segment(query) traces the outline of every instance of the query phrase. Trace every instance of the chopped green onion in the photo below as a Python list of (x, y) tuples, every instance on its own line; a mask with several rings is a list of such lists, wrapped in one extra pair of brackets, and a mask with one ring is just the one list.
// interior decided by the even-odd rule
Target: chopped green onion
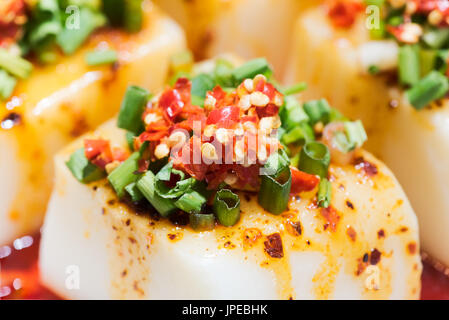
[(227, 189), (221, 189), (216, 193), (213, 205), (213, 209), (216, 216), (219, 222), (223, 225), (229, 227), (235, 225), (239, 221), (240, 217), (240, 199), (238, 195)]
[(299, 164), (300, 153), (297, 153), (291, 158), (290, 159), (291, 166), (296, 168), (300, 165)]
[(299, 123), (309, 121), (309, 118), (302, 106), (298, 101), (298, 100), (293, 97), (285, 97), (285, 103), (283, 107), (280, 111), (280, 116), (282, 121), (282, 125), (285, 129), (290, 130), (298, 125)]
[(84, 7), (85, 8), (81, 8), (79, 18), (79, 28), (72, 28), (70, 29), (66, 27), (57, 35), (56, 40), (57, 43), (65, 54), (69, 55), (73, 53), (81, 46), (94, 30), (106, 24), (107, 21), (104, 15)]
[(213, 78), (210, 75), (206, 74), (200, 74), (191, 79), (191, 83), (192, 81), (191, 93), (192, 95), (200, 97), (204, 99), (206, 96), (207, 91), (208, 91), (212, 90), (215, 86), (215, 82)]
[(328, 179), (326, 178), (322, 178), (319, 184), (319, 187), (317, 197), (319, 207), (325, 208), (329, 207), (331, 201), (332, 195), (332, 186)]
[(378, 74), (380, 71), (379, 67), (375, 65), (371, 65), (370, 67), (369, 65), (368, 72), (369, 74), (374, 75)]
[(142, 27), (143, 21), (142, 0), (127, 0), (126, 3), (124, 15), (124, 28), (129, 32), (138, 32)]
[(430, 48), (437, 49), (439, 49), (447, 45), (447, 44), (449, 40), (449, 28), (435, 28), (427, 31), (423, 34), (422, 38), (423, 42), (427, 44)]
[(420, 71), (419, 50), (417, 46), (411, 45), (405, 45), (399, 48), (399, 52), (398, 65), (399, 73), (399, 79), (401, 84), (406, 85), (412, 85), (419, 81), (420, 75)]
[(215, 226), (215, 218), (214, 214), (213, 214), (212, 214), (191, 213), (190, 215), (189, 213), (190, 226), (196, 231), (204, 231), (213, 230)]
[(260, 189), (258, 195), (258, 202), (265, 210), (269, 212), (277, 215), (282, 213), (287, 208), (291, 186), (292, 179), (291, 178), (291, 172), (289, 167), (285, 167), (281, 172), (274, 176), (263, 175), (261, 179), (261, 184)]
[(336, 145), (339, 150), (345, 153), (352, 151), (355, 147), (355, 145), (349, 142), (347, 135), (343, 132), (342, 131), (338, 131), (336, 132), (335, 132), (332, 139), (333, 139), (333, 143)]
[(134, 182), (125, 187), (125, 189), (131, 197), (131, 199), (133, 202), (137, 202), (143, 199), (144, 197), (143, 195), (138, 188), (136, 183)]
[(326, 125), (329, 122), (330, 118), (331, 107), (329, 105), (326, 99), (321, 99), (319, 100), (314, 100), (306, 102), (303, 107), (306, 114), (309, 116), (311, 125), (315, 125), (316, 123), (321, 122)]
[(358, 120), (353, 122), (349, 121), (344, 122), (344, 127), (350, 144), (357, 148), (362, 146), (363, 144), (367, 139), (367, 135), (365, 131), (364, 127), (361, 121), (359, 120)]
[(326, 145), (316, 141), (312, 141), (305, 144), (301, 151), (299, 163), (299, 169), (307, 173), (317, 175), (322, 178), (326, 178), (328, 174), (328, 169), (330, 162), (330, 154), (329, 150)]
[(141, 156), (140, 152), (134, 152), (130, 157), (116, 168), (108, 175), (108, 179), (110, 183), (116, 192), (118, 197), (121, 198), (124, 196), (125, 188), (128, 185), (137, 180), (139, 176), (134, 173), (139, 169), (138, 161)]
[(2, 68), (9, 73), (19, 78), (25, 79), (29, 76), (33, 68), (32, 64), (28, 61), (18, 56), (11, 53), (4, 49), (0, 48), (0, 68)]
[(270, 155), (265, 164), (264, 167), (265, 174), (270, 175), (277, 175), (287, 167), (290, 165), (290, 160), (285, 150), (281, 149), (278, 150), (278, 151)]
[(83, 183), (89, 183), (101, 179), (105, 176), (105, 172), (95, 165), (90, 162), (86, 157), (84, 148), (80, 148), (72, 154), (70, 158), (66, 163), (67, 166), (77, 180)]
[(267, 74), (271, 73), (270, 66), (265, 58), (258, 58), (249, 61), (233, 70), (232, 74), (237, 84), (239, 84), (247, 78), (252, 78), (259, 74)]
[(422, 79), (406, 92), (409, 101), (415, 109), (419, 110), (423, 108), (433, 101), (441, 98), (448, 92), (449, 88), (449, 83), (447, 77), (443, 75), (436, 71), (433, 71), (426, 76), (426, 77)]
[(126, 11), (125, 5), (126, 1), (124, 0), (102, 0), (103, 10), (103, 11), (107, 17), (111, 25), (116, 27), (121, 26), (123, 25), (124, 15), (125, 9)]
[(233, 70), (233, 65), (228, 60), (222, 59), (217, 59), (216, 62), (214, 72), (214, 76), (215, 80), (220, 86), (225, 87), (231, 87), (234, 85)]
[(204, 196), (199, 193), (195, 191), (192, 190), (188, 192), (183, 194), (174, 204), (176, 207), (188, 213), (200, 213), (203, 205), (205, 204), (207, 200)]
[(117, 126), (120, 128), (125, 129), (137, 135), (143, 128), (143, 122), (141, 118), (150, 95), (146, 89), (136, 86), (129, 86), (126, 91), (124, 99), (123, 99), (118, 117)]
[(298, 125), (288, 132), (282, 135), (281, 140), (284, 144), (288, 145), (292, 143), (301, 144), (301, 145), (307, 142), (314, 140), (314, 134), (313, 130), (309, 124), (304, 122), (298, 124)]
[(134, 151), (134, 142), (135, 134), (129, 131), (127, 131), (125, 135), (126, 140), (129, 148), (131, 151)]
[(305, 82), (301, 82), (286, 88), (283, 90), (283, 94), (286, 95), (292, 95), (297, 94), (307, 89), (307, 83)]
[(420, 52), (420, 76), (424, 76), (435, 69), (436, 64), (438, 56), (438, 52), (437, 50), (429, 49), (423, 49), (421, 48), (419, 54)]
[(101, 51), (97, 51), (89, 52), (86, 56), (86, 63), (90, 66), (94, 66), (107, 64), (111, 64), (116, 62), (118, 58), (117, 56), (117, 52), (114, 50), (99, 50)]
[(5, 100), (9, 98), (12, 94), (16, 85), (17, 81), (17, 79), (11, 76), (5, 71), (1, 69), (0, 70), (0, 100)]
[(158, 195), (155, 189), (156, 177), (151, 171), (147, 171), (137, 182), (137, 186), (138, 188), (144, 196), (158, 212), (162, 217), (167, 217), (175, 211), (178, 210), (174, 204), (172, 199), (164, 199)]

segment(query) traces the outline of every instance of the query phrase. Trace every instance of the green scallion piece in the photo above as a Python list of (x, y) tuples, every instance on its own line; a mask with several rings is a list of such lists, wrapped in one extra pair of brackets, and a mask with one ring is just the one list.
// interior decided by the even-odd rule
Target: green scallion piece
[(264, 168), (264, 173), (267, 175), (271, 175), (275, 176), (277, 175), (286, 168), (290, 165), (290, 160), (285, 150), (281, 149), (278, 150), (278, 151), (270, 155), (265, 164), (263, 170)]
[(348, 121), (344, 122), (344, 128), (350, 144), (357, 148), (362, 146), (367, 139), (367, 135), (365, 131), (364, 127), (361, 121), (357, 120), (358, 121), (352, 121), (354, 122)]
[(263, 175), (261, 179), (261, 184), (260, 189), (258, 195), (258, 203), (267, 211), (276, 215), (280, 214), (286, 210), (288, 203), (291, 186), (292, 179), (291, 178), (291, 172), (289, 167), (285, 167), (281, 172), (274, 176)]
[(138, 179), (139, 175), (134, 173), (138, 170), (139, 164), (138, 166), (138, 161), (141, 156), (140, 152), (133, 152), (128, 159), (121, 164), (108, 175), (108, 179), (110, 183), (116, 192), (118, 197), (121, 198), (125, 195), (125, 187), (134, 182)]
[(204, 196), (199, 193), (195, 191), (191, 190), (191, 191), (184, 193), (174, 204), (176, 207), (188, 213), (200, 213), (203, 206), (206, 202), (207, 200)]
[(330, 207), (329, 206), (331, 201), (332, 195), (332, 186), (330, 182), (327, 178), (322, 178), (319, 184), (319, 187), (317, 197), (318, 206), (324, 208)]
[(118, 117), (117, 126), (120, 128), (130, 131), (136, 135), (140, 133), (144, 126), (143, 122), (141, 118), (144, 111), (150, 95), (146, 89), (136, 86), (129, 86), (126, 91), (124, 99), (123, 99)]
[(215, 66), (214, 73), (215, 82), (221, 86), (224, 87), (231, 87), (234, 85), (233, 70), (233, 64), (227, 60), (223, 59), (217, 59), (216, 62)]
[(436, 63), (438, 58), (438, 51), (433, 49), (422, 49), (421, 47), (420, 52), (420, 75), (421, 77), (425, 76), (430, 72), (434, 70), (435, 70)]
[(239, 221), (240, 217), (240, 199), (238, 195), (227, 189), (221, 189), (216, 193), (213, 205), (213, 209), (218, 221), (224, 226), (229, 227), (235, 225)]
[(158, 212), (162, 217), (167, 217), (171, 214), (177, 210), (177, 208), (174, 204), (172, 199), (164, 199), (158, 195), (155, 189), (156, 177), (151, 171), (147, 171), (137, 182), (137, 186), (140, 191), (144, 196)]
[(439, 49), (445, 47), (449, 41), (449, 28), (434, 28), (428, 30), (423, 34), (422, 38), (423, 42), (427, 44), (430, 48), (437, 49)]
[(115, 50), (101, 50), (97, 51), (89, 52), (86, 56), (86, 63), (90, 66), (95, 66), (100, 65), (111, 64), (116, 62), (118, 58), (117, 53)]
[(299, 168), (300, 170), (310, 174), (318, 175), (322, 178), (326, 178), (328, 174), (328, 169), (330, 162), (330, 154), (329, 150), (325, 144), (319, 142), (313, 141), (305, 144), (300, 153)]
[(141, 30), (143, 22), (143, 18), (142, 1), (144, 0), (127, 0), (124, 13), (124, 28), (129, 32), (137, 32)]
[(94, 181), (99, 180), (105, 177), (105, 171), (100, 169), (100, 168), (93, 164), (86, 158), (85, 153), (85, 148), (80, 148), (71, 155), (69, 160), (66, 163), (67, 166), (72, 173), (75, 178), (79, 181), (86, 184)]
[(308, 123), (302, 122), (288, 132), (282, 135), (281, 139), (282, 143), (288, 145), (292, 143), (302, 145), (307, 142), (314, 140), (314, 133), (312, 128)]
[(422, 79), (406, 92), (409, 101), (415, 109), (420, 110), (426, 106), (433, 101), (441, 98), (448, 92), (449, 88), (449, 82), (446, 76), (436, 71), (432, 71), (432, 72)]
[(279, 111), (282, 122), (282, 125), (285, 129), (290, 130), (295, 127), (300, 123), (309, 121), (309, 117), (304, 110), (301, 104), (293, 97), (289, 96), (285, 98), (285, 102), (283, 108)]
[(417, 46), (411, 45), (405, 45), (399, 48), (399, 56), (398, 60), (399, 78), (401, 84), (406, 85), (413, 85), (419, 81), (420, 77), (420, 72), (419, 49)]
[(330, 119), (331, 108), (328, 103), (326, 99), (319, 99), (321, 100), (317, 100), (307, 101), (303, 106), (305, 112), (309, 117), (309, 121), (311, 125), (315, 125), (316, 123), (321, 122), (324, 124), (328, 123)]
[(249, 61), (233, 70), (232, 74), (236, 82), (235, 84), (237, 85), (247, 78), (253, 78), (258, 74), (262, 74), (266, 75), (271, 73), (271, 69), (266, 59), (264, 58), (258, 58)]
[(138, 202), (141, 201), (144, 197), (143, 195), (138, 188), (136, 183), (134, 182), (125, 187), (125, 189), (130, 196), (132, 201), (134, 202)]
[(307, 89), (307, 83), (305, 82), (300, 82), (284, 89), (283, 92), (284, 95), (292, 95), (297, 94)]
[(105, 16), (99, 12), (95, 12), (88, 8), (86, 7), (80, 9), (79, 22), (79, 28), (72, 28), (70, 29), (66, 27), (57, 35), (56, 40), (57, 44), (61, 47), (62, 51), (67, 55), (69, 55), (73, 53), (82, 45), (95, 29), (105, 25), (107, 21)]
[(16, 78), (11, 76), (5, 71), (1, 69), (0, 70), (0, 100), (5, 100), (9, 98), (12, 94), (17, 83), (17, 79)]
[(215, 86), (215, 82), (213, 78), (209, 75), (207, 74), (200, 74), (196, 76), (191, 80), (192, 85), (191, 90), (192, 97), (193, 96), (201, 97), (203, 102), (207, 92), (208, 91), (212, 90)]
[(131, 132), (127, 131), (125, 134), (125, 136), (128, 146), (131, 151), (134, 151), (134, 142), (135, 134)]
[(23, 79), (27, 78), (30, 74), (33, 68), (32, 64), (28, 61), (24, 59), (19, 56), (13, 54), (4, 49), (0, 48), (0, 67), (9, 73), (19, 78)]
[(190, 213), (189, 216), (190, 225), (194, 231), (204, 231), (213, 230), (215, 226), (215, 218), (214, 214), (213, 214), (212, 214)]

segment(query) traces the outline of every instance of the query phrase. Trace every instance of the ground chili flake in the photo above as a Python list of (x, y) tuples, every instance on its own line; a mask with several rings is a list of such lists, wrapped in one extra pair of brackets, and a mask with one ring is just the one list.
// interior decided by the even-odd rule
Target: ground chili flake
[(282, 239), (279, 233), (275, 233), (267, 236), (267, 241), (264, 242), (265, 247), (265, 251), (270, 257), (275, 258), (281, 258), (284, 256), (283, 251)]

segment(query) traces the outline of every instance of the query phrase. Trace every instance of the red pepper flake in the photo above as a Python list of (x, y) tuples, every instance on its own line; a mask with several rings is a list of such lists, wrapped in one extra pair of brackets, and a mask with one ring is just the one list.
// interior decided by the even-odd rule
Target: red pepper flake
[(378, 172), (377, 166), (367, 161), (362, 157), (360, 157), (355, 159), (355, 168), (358, 170), (362, 169), (364, 172), (368, 177), (372, 177), (376, 175)]
[(283, 251), (282, 239), (279, 233), (274, 233), (272, 234), (267, 236), (267, 241), (264, 242), (265, 247), (265, 251), (270, 257), (275, 258), (281, 258), (284, 256)]
[(326, 230), (328, 226), (332, 232), (336, 232), (337, 225), (340, 219), (340, 217), (337, 212), (336, 209), (331, 206), (327, 207), (329, 208), (322, 208), (321, 211), (321, 215), (325, 218), (327, 222), (325, 226)]
[(304, 191), (310, 191), (314, 189), (318, 184), (319, 183), (319, 179), (317, 176), (309, 174), (299, 170), (298, 169), (294, 167), (290, 167), (292, 176), (292, 179), (291, 194), (297, 194)]
[(295, 222), (291, 221), (287, 221), (286, 226), (287, 231), (292, 235), (295, 236), (300, 236), (302, 233), (302, 229), (301, 225), (299, 221)]
[(371, 252), (369, 261), (371, 265), (375, 265), (378, 264), (381, 258), (381, 253), (378, 249), (374, 248)]
[(417, 250), (417, 244), (414, 242), (410, 242), (407, 246), (407, 247), (409, 254), (413, 255), (416, 254)]
[(385, 233), (384, 229), (380, 229), (377, 233), (378, 237), (378, 239), (384, 238), (385, 237)]
[(336, 0), (331, 3), (328, 13), (329, 18), (334, 26), (340, 28), (350, 28), (354, 23), (358, 14), (362, 11), (364, 7), (363, 4), (356, 0)]
[(351, 240), (351, 241), (355, 242), (357, 235), (356, 231), (355, 230), (352, 226), (350, 226), (348, 227), (346, 232), (349, 237)]
[(262, 233), (259, 229), (255, 228), (248, 228), (244, 230), (243, 235), (243, 240), (244, 246), (249, 247), (253, 246), (257, 241), (258, 239), (262, 237)]

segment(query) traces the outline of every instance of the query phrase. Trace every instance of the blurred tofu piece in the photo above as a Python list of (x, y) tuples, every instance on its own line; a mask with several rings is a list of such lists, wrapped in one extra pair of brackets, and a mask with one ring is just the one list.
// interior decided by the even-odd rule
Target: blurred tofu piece
[[(352, 118), (362, 120), (368, 133), (367, 149), (380, 157), (394, 172), (409, 198), (419, 220), (422, 249), (436, 260), (449, 267), (449, 188), (447, 182), (449, 178), (449, 100), (445, 99), (420, 111), (415, 110), (408, 102), (402, 90), (396, 87), (387, 74), (374, 76), (367, 74), (365, 65), (374, 59), (385, 69), (395, 68), (395, 63), (392, 54), (395, 50), (391, 43), (384, 41), (372, 41), (364, 24), (364, 19), (359, 19), (351, 29), (336, 30), (329, 21), (324, 8), (320, 7), (303, 14), (298, 20), (295, 28), (293, 49), (291, 53), (289, 70), (285, 82), (308, 81), (309, 89), (303, 93), (305, 98), (326, 97), (333, 106)], [(372, 51), (367, 56), (367, 49)]]
[[(122, 97), (127, 86), (131, 84), (141, 85), (152, 90), (161, 89), (167, 77), (170, 55), (185, 48), (185, 41), (183, 32), (175, 22), (164, 14), (150, 2), (146, 1), (144, 5), (145, 18), (143, 29), (135, 35), (116, 30), (103, 30), (93, 35), (85, 46), (73, 55), (62, 58), (58, 64), (42, 67), (36, 66), (30, 79), (20, 81), (12, 99), (0, 105), (0, 145), (3, 150), (0, 162), (0, 245), (14, 240), (17, 236), (36, 231), (41, 224), (53, 181), (53, 168), (52, 159), (57, 150), (79, 135), (97, 126), (114, 115), (118, 111)], [(88, 67), (85, 61), (85, 56), (88, 51), (106, 46), (118, 51), (118, 63), (112, 66)]]
[(266, 57), (273, 65), (275, 72), (278, 76), (283, 73), (288, 52), (290, 48), (291, 32), (298, 14), (304, 9), (322, 2), (322, 0), (230, 0), (186, 1), (182, 0), (156, 0), (155, 2), (159, 5), (182, 25), (186, 32), (189, 44), (198, 59), (208, 58), (224, 52), (233, 52), (246, 59), (257, 57)]

